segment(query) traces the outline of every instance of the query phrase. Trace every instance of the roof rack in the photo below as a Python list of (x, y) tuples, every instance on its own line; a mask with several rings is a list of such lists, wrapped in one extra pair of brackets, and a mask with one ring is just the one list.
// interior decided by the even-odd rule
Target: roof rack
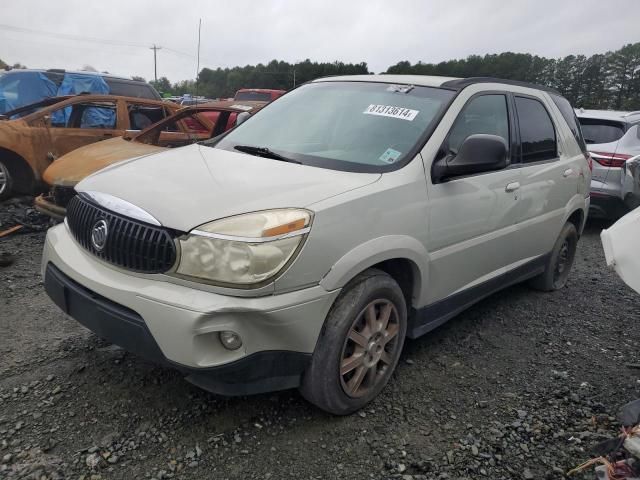
[(450, 80), (443, 83), (440, 87), (451, 88), (457, 90), (461, 90), (470, 85), (481, 83), (497, 83), (518, 86), (540, 90), (559, 95), (561, 95), (561, 93), (554, 89), (545, 86), (514, 80), (502, 79), (491, 77), (471, 77), (454, 80)]

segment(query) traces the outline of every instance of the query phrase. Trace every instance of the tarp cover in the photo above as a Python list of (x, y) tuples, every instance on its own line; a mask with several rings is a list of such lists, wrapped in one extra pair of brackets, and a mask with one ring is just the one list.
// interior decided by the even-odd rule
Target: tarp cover
[(0, 114), (40, 101), (46, 98), (55, 96), (57, 91), (56, 85), (47, 76), (40, 72), (32, 71), (12, 71), (4, 74), (0, 76)]
[[(109, 87), (101, 76), (93, 74), (65, 73), (63, 80), (57, 92), (57, 96), (70, 95), (76, 95), (81, 93), (102, 94), (109, 94)], [(82, 119), (82, 128), (114, 128), (116, 112), (114, 110), (106, 108), (92, 108), (87, 109), (83, 114)], [(71, 107), (68, 107), (63, 110), (54, 112), (52, 116), (52, 125), (66, 125), (71, 113)]]

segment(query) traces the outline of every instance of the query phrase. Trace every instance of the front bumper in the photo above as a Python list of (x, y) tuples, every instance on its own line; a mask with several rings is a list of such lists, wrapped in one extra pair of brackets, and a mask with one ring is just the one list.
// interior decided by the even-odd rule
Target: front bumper
[[(289, 293), (255, 298), (232, 297), (169, 282), (165, 275), (138, 275), (116, 269), (103, 263), (77, 245), (64, 224), (48, 230), (43, 257), (43, 271), (47, 293), (64, 311), (100, 336), (130, 351), (157, 362), (171, 365), (186, 373), (188, 381), (216, 393), (231, 395), (255, 393), (296, 387), (313, 351), (325, 318), (339, 291), (327, 292), (320, 285)], [(218, 333), (224, 329), (239, 333), (243, 341), (242, 348), (232, 351), (227, 350), (220, 344)]]

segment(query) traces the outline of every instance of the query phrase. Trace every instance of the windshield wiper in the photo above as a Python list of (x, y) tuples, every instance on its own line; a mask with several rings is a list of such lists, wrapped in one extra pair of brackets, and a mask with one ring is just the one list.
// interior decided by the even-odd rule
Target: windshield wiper
[(286, 162), (298, 164), (302, 164), (302, 162), (283, 156), (265, 147), (260, 147), (248, 145), (235, 145), (234, 149), (251, 155), (263, 157)]

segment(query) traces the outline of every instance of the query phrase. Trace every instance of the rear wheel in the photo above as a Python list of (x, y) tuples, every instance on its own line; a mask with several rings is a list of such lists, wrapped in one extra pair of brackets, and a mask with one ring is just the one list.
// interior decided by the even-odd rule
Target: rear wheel
[(563, 228), (555, 244), (547, 264), (543, 273), (530, 281), (530, 285), (534, 288), (544, 291), (552, 291), (560, 289), (565, 286), (572, 266), (574, 261), (578, 240), (578, 235), (575, 225), (571, 223), (566, 223)]
[(397, 283), (386, 272), (370, 269), (357, 277), (344, 288), (328, 315), (309, 368), (304, 375), (301, 391), (305, 398), (325, 411), (339, 415), (349, 414), (365, 406), (384, 388), (396, 366), (403, 346), (407, 325), (407, 309), (403, 293)]
[(8, 199), (13, 193), (13, 179), (9, 168), (0, 158), (0, 200)]

